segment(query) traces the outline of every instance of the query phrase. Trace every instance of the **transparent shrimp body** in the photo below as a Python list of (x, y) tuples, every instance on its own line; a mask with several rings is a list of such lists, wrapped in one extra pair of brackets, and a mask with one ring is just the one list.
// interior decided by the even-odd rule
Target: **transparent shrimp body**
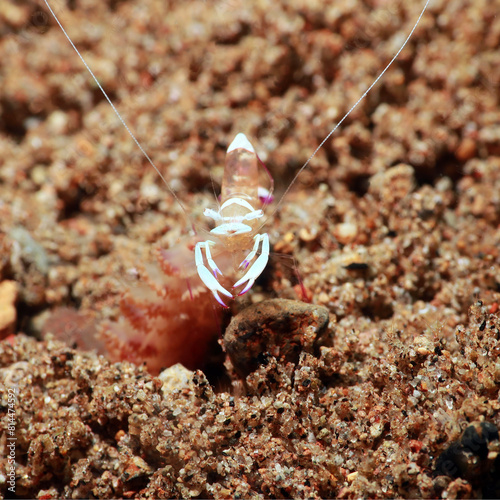
[(242, 277), (231, 286), (235, 289), (244, 286), (237, 295), (242, 295), (248, 291), (265, 268), (269, 257), (269, 238), (267, 233), (257, 234), (260, 224), (259, 219), (263, 217), (263, 210), (253, 208), (259, 203), (258, 190), (258, 159), (253, 147), (244, 134), (239, 133), (227, 149), (221, 197), (221, 204), (218, 210), (206, 209), (204, 215), (214, 220), (216, 226), (209, 232), (212, 238), (198, 243), (195, 248), (195, 260), (199, 277), (222, 306), (226, 306), (219, 294), (232, 299), (235, 295), (220, 284), (219, 277), (223, 275), (212, 256), (212, 249), (219, 253), (226, 252), (233, 256), (248, 252), (238, 266), (239, 270), (247, 270)]

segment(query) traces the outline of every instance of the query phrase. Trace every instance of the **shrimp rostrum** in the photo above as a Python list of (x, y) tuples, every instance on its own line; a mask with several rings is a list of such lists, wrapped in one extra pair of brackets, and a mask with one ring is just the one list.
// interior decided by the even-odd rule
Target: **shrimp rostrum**
[(209, 233), (209, 239), (197, 243), (195, 247), (195, 261), (199, 277), (222, 306), (227, 307), (219, 294), (232, 299), (235, 295), (218, 281), (223, 275), (215, 260), (218, 256), (225, 261), (230, 260), (233, 267), (244, 272), (243, 276), (232, 285), (232, 289), (236, 291), (236, 295), (242, 295), (248, 291), (266, 267), (269, 256), (269, 238), (267, 233), (259, 234), (260, 220), (263, 216), (263, 210), (254, 208), (259, 202), (258, 169), (258, 159), (253, 147), (244, 134), (239, 133), (227, 149), (220, 205), (217, 211), (209, 208), (205, 209), (204, 214), (215, 222), (215, 226)]

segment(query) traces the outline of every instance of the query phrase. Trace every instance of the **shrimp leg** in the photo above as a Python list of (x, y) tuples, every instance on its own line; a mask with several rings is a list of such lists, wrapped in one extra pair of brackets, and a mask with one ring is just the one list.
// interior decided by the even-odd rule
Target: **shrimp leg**
[(262, 243), (261, 249), (261, 253), (254, 263), (248, 270), (242, 278), (233, 285), (233, 288), (236, 288), (248, 281), (248, 282), (242, 291), (237, 295), (242, 295), (248, 291), (253, 285), (255, 281), (260, 275), (266, 267), (269, 257), (270, 248), (269, 243), (269, 237), (267, 233), (262, 234), (258, 234), (254, 237), (255, 243), (252, 250), (240, 265), (240, 267), (246, 268), (248, 265), (254, 258), (256, 254), (260, 243)]
[[(210, 251), (209, 246), (216, 244), (212, 241), (209, 240), (197, 243), (195, 247), (195, 261), (197, 268), (198, 275), (202, 281), (212, 293), (219, 304), (226, 308), (227, 306), (220, 297), (218, 292), (228, 297), (233, 298), (233, 295), (223, 287), (216, 279), (217, 273), (222, 274), (213, 260)], [(209, 265), (213, 272), (213, 275), (204, 264), (202, 249), (205, 249), (206, 258)]]

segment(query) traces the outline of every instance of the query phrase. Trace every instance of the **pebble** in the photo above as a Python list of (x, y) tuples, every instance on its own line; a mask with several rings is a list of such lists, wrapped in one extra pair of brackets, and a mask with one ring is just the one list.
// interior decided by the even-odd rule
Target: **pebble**
[(344, 244), (348, 244), (354, 241), (358, 233), (358, 228), (356, 224), (350, 223), (339, 223), (335, 228), (334, 234), (336, 238), (340, 243)]
[(459, 145), (455, 153), (456, 158), (461, 161), (464, 162), (474, 157), (475, 157), (477, 151), (476, 142), (471, 138), (465, 138)]
[(185, 368), (182, 364), (178, 363), (162, 371), (158, 376), (162, 383), (162, 392), (164, 395), (172, 392), (175, 390), (181, 390), (190, 387), (194, 373), (190, 369)]
[(232, 319), (223, 337), (223, 345), (234, 367), (240, 376), (245, 376), (256, 369), (265, 359), (264, 353), (270, 354), (283, 362), (297, 363), (301, 351), (311, 349), (319, 335), (326, 329), (329, 321), (329, 313), (325, 307), (304, 303), (299, 301), (280, 299), (273, 299), (262, 303), (255, 304), (245, 309)]

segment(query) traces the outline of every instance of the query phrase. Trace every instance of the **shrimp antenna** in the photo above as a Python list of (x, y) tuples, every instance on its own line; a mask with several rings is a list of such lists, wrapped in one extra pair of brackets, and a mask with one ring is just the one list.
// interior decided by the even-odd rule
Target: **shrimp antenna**
[(92, 77), (100, 90), (110, 105), (116, 115), (126, 130), (149, 163), (158, 174), (175, 200), (179, 205), (190, 224), (194, 232), (196, 232), (194, 225), (186, 209), (176, 194), (160, 171), (142, 146), (121, 115), (87, 63), (71, 39), (48, 2), (47, 0), (43, 0), (45, 4), (57, 23), (74, 50), (81, 60), (85, 67)]
[[(390, 61), (379, 75), (349, 110), (322, 141), (295, 175), (294, 177), (275, 207), (273, 213), (267, 220), (271, 219), (276, 213), (292, 186), (302, 172), (309, 164), (326, 142), (335, 132), (344, 121), (368, 94), (371, 90), (379, 81), (394, 62), (405, 47), (412, 36), (427, 8), (431, 0), (427, 0), (420, 14), (407, 37), (402, 45)], [(262, 227), (268, 222), (266, 221), (261, 227)]]

